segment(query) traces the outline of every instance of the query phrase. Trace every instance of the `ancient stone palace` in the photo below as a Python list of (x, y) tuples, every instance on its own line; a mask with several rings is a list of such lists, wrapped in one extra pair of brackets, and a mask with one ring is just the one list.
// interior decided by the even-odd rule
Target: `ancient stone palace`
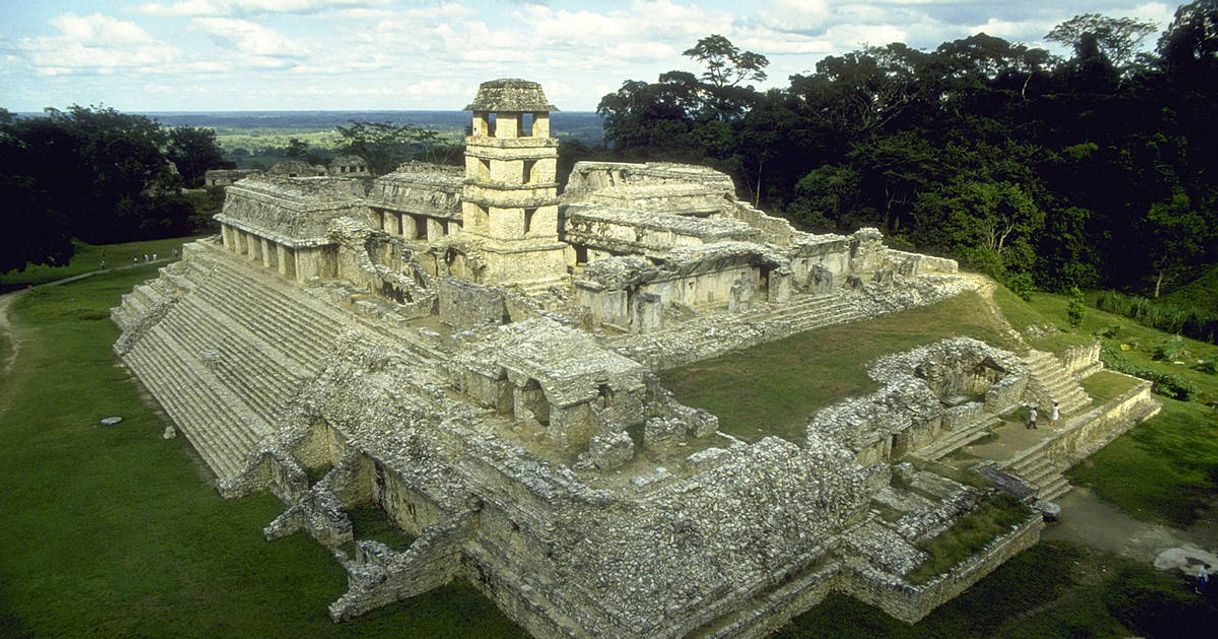
[[(969, 338), (951, 339), (866, 363), (879, 390), (833, 403), (812, 416), (800, 436), (741, 438), (720, 430), (717, 415), (679, 401), (659, 381), (658, 373), (800, 333), (931, 304), (977, 288), (982, 280), (958, 273), (954, 261), (890, 249), (874, 228), (845, 235), (806, 234), (738, 199), (729, 176), (695, 165), (588, 162), (577, 163), (559, 192), (557, 139), (550, 134), (551, 106), (538, 83), (496, 79), (476, 91), (463, 168), (412, 163), (373, 178), (360, 158), (343, 158), (331, 168), (212, 176), (228, 185), (218, 235), (186, 246), (181, 260), (129, 294), (111, 314), (123, 331), (114, 348), (214, 473), (219, 491), (229, 498), (267, 489), (283, 500), (286, 509), (264, 529), (268, 540), (304, 531), (329, 548), (348, 573), (350, 586), (328, 609), (337, 621), (465, 579), (536, 637), (763, 637), (833, 592), (846, 593), (906, 621), (915, 622), (1039, 539), (1042, 517), (1035, 509), (976, 554), (924, 580), (908, 577), (929, 558), (921, 546), (1003, 490), (1040, 507), (1068, 488), (1062, 471), (1156, 409), (1145, 386), (1096, 406), (1077, 381), (1097, 367), (1095, 352), (1015, 354)], [(978, 464), (975, 483), (934, 471), (932, 462), (979, 438), (1020, 408), (1054, 401), (1071, 416), (1053, 439), (1017, 459)], [(408, 541), (395, 545), (362, 536), (352, 512), (380, 512)]]

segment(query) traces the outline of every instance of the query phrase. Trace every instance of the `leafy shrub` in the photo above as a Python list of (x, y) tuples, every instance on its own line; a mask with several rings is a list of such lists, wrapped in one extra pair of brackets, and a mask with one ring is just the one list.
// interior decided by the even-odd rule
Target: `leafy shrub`
[(1151, 355), (1158, 360), (1171, 361), (1175, 361), (1188, 356), (1183, 339), (1178, 335), (1158, 343)]
[(1081, 291), (1076, 287), (1071, 290), (1071, 296), (1066, 311), (1068, 321), (1072, 331), (1076, 331), (1081, 325), (1085, 316), (1085, 301)]
[(1007, 277), (1005, 283), (1008, 288), (1026, 302), (1031, 300), (1031, 294), (1035, 291), (1035, 287), (1032, 276), (1027, 273), (1014, 273)]
[(1102, 329), (1097, 330), (1094, 335), (1097, 337), (1106, 338), (1115, 338), (1119, 336), (1121, 332), (1121, 325), (1119, 324), (1113, 323)]
[(1218, 374), (1218, 360), (1211, 359), (1198, 362), (1194, 368), (1198, 371), (1201, 372), (1213, 375)]
[(1172, 306), (1143, 297), (1126, 295), (1113, 291), (1103, 291), (1096, 300), (1096, 308), (1128, 317), (1144, 325), (1211, 343), (1218, 343), (1218, 318), (1208, 317), (1194, 309), (1188, 309)]
[(1107, 368), (1151, 381), (1153, 385), (1152, 391), (1158, 394), (1183, 401), (1190, 401), (1197, 395), (1198, 389), (1196, 385), (1176, 374), (1160, 372), (1140, 366), (1129, 360), (1121, 352), (1106, 345), (1101, 349), (1101, 360)]

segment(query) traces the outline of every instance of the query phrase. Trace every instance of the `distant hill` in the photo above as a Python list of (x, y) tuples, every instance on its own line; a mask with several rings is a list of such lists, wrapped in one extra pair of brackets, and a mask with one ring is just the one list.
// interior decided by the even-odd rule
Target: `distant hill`
[[(344, 126), (356, 121), (385, 122), (396, 124), (410, 124), (434, 130), (461, 130), (469, 124), (470, 115), (462, 111), (227, 111), (212, 112), (148, 112), (140, 113), (156, 120), (167, 126), (189, 126), (214, 128), (220, 131), (233, 131), (243, 129), (331, 130), (338, 126)], [(552, 113), (551, 131), (558, 137), (571, 137), (591, 143), (600, 143), (603, 139), (602, 117), (595, 112), (561, 111)]]

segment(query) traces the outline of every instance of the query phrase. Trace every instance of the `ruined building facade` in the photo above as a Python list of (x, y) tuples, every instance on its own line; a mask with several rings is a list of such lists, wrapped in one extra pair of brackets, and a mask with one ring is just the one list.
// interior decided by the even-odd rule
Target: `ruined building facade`
[[(906, 576), (928, 558), (917, 544), (940, 534), (992, 492), (905, 463), (913, 457), (935, 458), (976, 437), (1022, 403), (1067, 397), (1073, 412), (1092, 416), (1061, 447), (1029, 461), (1044, 476), (1020, 477), (1019, 468), (989, 467), (989, 477), (1031, 500), (1061, 489), (1060, 471), (1154, 408), (1141, 389), (1117, 404), (1091, 408), (1076, 379), (1095, 359), (1083, 354), (1077, 367), (1046, 354), (1019, 356), (973, 340), (950, 340), (870, 363), (880, 391), (826, 407), (810, 420), (802, 437), (743, 440), (721, 431), (715, 414), (679, 402), (658, 381), (657, 372), (809, 330), (936, 302), (976, 286), (949, 260), (891, 250), (871, 228), (848, 235), (808, 235), (736, 198), (730, 177), (703, 167), (668, 164), (579, 163), (559, 195), (556, 140), (549, 133), (550, 103), (535, 82), (500, 80), (483, 84), (474, 100), (464, 169), (412, 164), (370, 181), (348, 171), (307, 177), (268, 174), (244, 177), (227, 188), (219, 236), (186, 246), (182, 260), (125, 297), (112, 316), (124, 331), (114, 347), (206, 461), (226, 497), (271, 490), (286, 508), (265, 530), (268, 539), (303, 531), (330, 548), (349, 574), (349, 588), (328, 610), (338, 621), (464, 578), (537, 637), (761, 637), (834, 591), (849, 593), (909, 622), (917, 620), (1038, 538), (1040, 519), (1034, 513), (975, 556), (920, 584)], [(412, 540), (401, 548), (361, 537), (348, 512), (374, 505)]]

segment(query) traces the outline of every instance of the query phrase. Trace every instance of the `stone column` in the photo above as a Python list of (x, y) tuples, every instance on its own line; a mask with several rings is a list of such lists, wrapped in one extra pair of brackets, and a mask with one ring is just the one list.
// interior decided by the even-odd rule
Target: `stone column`
[(291, 249), (281, 244), (277, 245), (277, 266), (279, 274), (291, 278), (295, 278), (295, 257)]
[(266, 268), (274, 268), (276, 265), (277, 251), (277, 247), (275, 243), (264, 238), (261, 238), (261, 263)]

